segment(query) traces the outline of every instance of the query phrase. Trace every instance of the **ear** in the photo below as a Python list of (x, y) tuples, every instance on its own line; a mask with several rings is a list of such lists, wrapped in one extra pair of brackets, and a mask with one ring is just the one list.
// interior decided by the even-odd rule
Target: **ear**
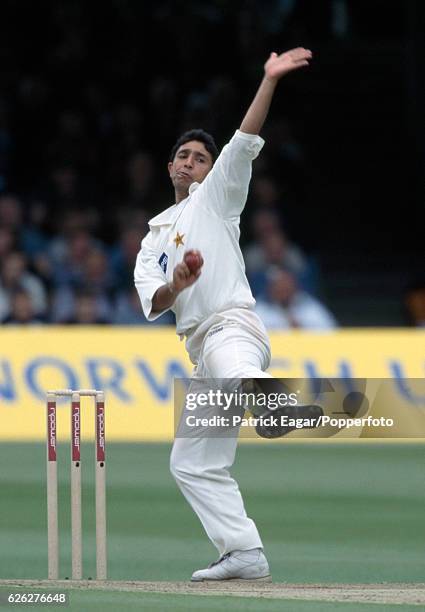
[(173, 167), (173, 162), (169, 162), (167, 168), (168, 166), (168, 170), (170, 177), (171, 175), (171, 171)]

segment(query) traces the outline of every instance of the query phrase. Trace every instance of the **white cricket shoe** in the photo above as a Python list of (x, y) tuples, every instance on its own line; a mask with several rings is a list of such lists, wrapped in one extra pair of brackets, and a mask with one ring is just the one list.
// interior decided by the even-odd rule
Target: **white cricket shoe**
[(217, 561), (209, 565), (208, 568), (195, 571), (191, 577), (191, 581), (226, 580), (238, 579), (243, 580), (252, 580), (271, 581), (271, 577), (268, 562), (261, 548), (246, 550), (247, 551), (236, 550), (224, 555)]

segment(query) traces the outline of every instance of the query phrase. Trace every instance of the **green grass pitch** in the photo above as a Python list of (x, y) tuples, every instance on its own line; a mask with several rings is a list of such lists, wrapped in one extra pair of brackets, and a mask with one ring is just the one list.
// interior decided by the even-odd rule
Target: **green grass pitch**
[[(239, 483), (249, 515), (255, 519), (260, 530), (275, 582), (306, 583), (339, 583), (423, 582), (425, 574), (424, 544), (425, 446), (418, 444), (240, 444), (233, 472)], [(111, 580), (187, 581), (193, 570), (204, 566), (217, 557), (199, 522), (178, 490), (168, 470), (170, 444), (117, 444), (109, 443), (107, 449), (108, 576)], [(43, 579), (47, 574), (45, 445), (41, 444), (4, 443), (0, 444), (1, 494), (0, 531), (0, 578)], [(159, 610), (242, 610), (289, 611), (384, 610), (389, 606), (346, 603), (260, 600), (232, 597), (75, 591), (71, 594), (71, 609), (109, 610), (126, 609)], [(95, 578), (94, 503), (94, 447), (85, 443), (83, 447), (83, 474), (84, 576)], [(69, 445), (63, 442), (59, 448), (59, 481), (61, 578), (70, 576)], [(414, 610), (418, 606), (390, 606), (395, 610)]]

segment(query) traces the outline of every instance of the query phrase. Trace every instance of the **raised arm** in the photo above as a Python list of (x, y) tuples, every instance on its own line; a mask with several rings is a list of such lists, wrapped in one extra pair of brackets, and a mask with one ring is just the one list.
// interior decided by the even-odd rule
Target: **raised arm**
[(301, 67), (309, 65), (313, 53), (310, 50), (300, 47), (286, 52), (279, 55), (273, 52), (267, 61), (264, 66), (264, 77), (250, 106), (240, 126), (240, 131), (250, 134), (259, 134), (267, 116), (273, 95), (277, 84), (284, 75)]

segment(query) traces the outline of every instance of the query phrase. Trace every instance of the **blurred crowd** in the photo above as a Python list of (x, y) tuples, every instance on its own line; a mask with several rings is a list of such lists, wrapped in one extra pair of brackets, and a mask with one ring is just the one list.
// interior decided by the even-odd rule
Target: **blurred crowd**
[[(279, 0), (235, 4), (225, 8), (221, 2), (183, 4), (160, 0), (153, 6), (135, 2), (105, 1), (101, 14), (95, 3), (65, 1), (32, 7), (40, 27), (35, 46), (30, 12), (24, 25), (14, 2), (4, 2), (0, 49), (4, 66), (0, 96), (0, 323), (5, 324), (146, 324), (133, 283), (134, 263), (150, 218), (174, 202), (166, 168), (169, 152), (180, 132), (200, 126), (213, 134), (220, 149), (235, 131), (258, 83), (266, 51), (301, 40), (308, 44), (308, 32), (296, 16), (303, 2)], [(242, 220), (242, 244), (247, 273), (262, 318), (269, 329), (303, 328), (328, 330), (338, 324), (325, 303), (326, 293), (318, 260), (303, 233), (303, 213), (314, 176), (303, 137), (302, 123), (297, 116), (298, 93), (287, 91), (284, 105), (273, 109), (263, 135), (267, 144), (255, 165), (249, 198)], [(167, 313), (155, 323), (173, 323), (173, 314)], [(155, 50), (146, 45), (152, 38), (161, 42)], [(212, 53), (220, 30), (220, 52)]]
[[(145, 324), (133, 280), (134, 263), (143, 237), (148, 230), (149, 211), (142, 207), (130, 207), (117, 217), (116, 238), (108, 243), (99, 232), (100, 215), (94, 210), (64, 206), (58, 207), (56, 231), (50, 233), (45, 229), (53, 220), (47, 217), (43, 202), (38, 200), (29, 210), (33, 215), (32, 222), (25, 217), (25, 205), (17, 195), (3, 194), (0, 198), (0, 321), (4, 324), (35, 324), (47, 323), (70, 324)], [(310, 328), (323, 328), (335, 326), (334, 319), (314, 296), (318, 289), (319, 276), (313, 261), (309, 260), (296, 245), (290, 242), (280, 227), (279, 215), (275, 209), (259, 208), (252, 216), (253, 240), (247, 244), (245, 251), (247, 273), (258, 301), (257, 308), (269, 328), (305, 327)], [(173, 323), (172, 313), (167, 313), (157, 321), (163, 324)]]
[[(133, 275), (135, 261), (142, 239), (148, 230), (149, 209), (139, 206), (128, 206), (116, 215), (116, 231), (113, 241), (104, 240), (101, 230), (101, 213), (95, 209), (59, 204), (55, 222), (43, 199), (35, 201), (27, 210), (21, 198), (13, 194), (2, 194), (0, 198), (0, 321), (4, 324), (37, 324), (46, 323), (69, 324), (111, 324), (141, 325), (147, 323), (142, 314), (138, 296), (134, 288)], [(252, 239), (244, 249), (247, 273), (253, 292), (257, 299), (257, 308), (267, 327), (274, 329), (286, 329), (291, 327), (326, 329), (336, 326), (335, 319), (317, 297), (320, 292), (320, 274), (314, 259), (305, 255), (299, 247), (288, 239), (281, 225), (281, 214), (276, 208), (265, 206), (263, 190), (269, 194), (272, 186), (263, 178), (254, 178), (254, 191), (260, 203), (251, 216)], [(163, 324), (174, 323), (173, 313), (165, 313), (156, 323)], [(53, 222), (54, 232), (47, 231)]]
[[(0, 323), (5, 324), (146, 324), (133, 283), (134, 263), (151, 216), (174, 203), (166, 168), (169, 152), (177, 136), (188, 128), (201, 127), (212, 133), (221, 148), (236, 129), (260, 76), (264, 52), (280, 36), (297, 2), (252, 3), (247, 11), (238, 4), (225, 10), (220, 2), (210, 2), (208, 9), (195, 2), (180, 6), (163, 0), (148, 9), (141, 3), (106, 2), (102, 13), (82, 2), (49, 3), (37, 8), (37, 22), (41, 24), (37, 46), (31, 45), (32, 33), (26, 32), (14, 3), (5, 2), (1, 52), (5, 65), (0, 93)], [(335, 326), (335, 320), (319, 300), (321, 287), (318, 266), (287, 235), (292, 220), (284, 214), (302, 201), (304, 184), (309, 181), (305, 151), (288, 117), (276, 112), (266, 128), (267, 152), (258, 160), (242, 229), (247, 271), (262, 316), (270, 328)], [(161, 41), (158, 58), (146, 53), (144, 38), (148, 34)], [(217, 27), (223, 33), (221, 53), (213, 55), (208, 51), (216, 39)], [(173, 315), (167, 312), (157, 323), (173, 323)], [(102, 41), (102, 31), (116, 34)]]

